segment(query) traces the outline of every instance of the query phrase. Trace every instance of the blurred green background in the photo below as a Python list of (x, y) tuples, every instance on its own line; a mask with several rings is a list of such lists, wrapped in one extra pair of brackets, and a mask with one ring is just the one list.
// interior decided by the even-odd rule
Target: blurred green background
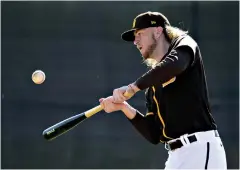
[[(226, 151), (229, 169), (239, 169), (239, 149), (239, 73), (239, 2), (199, 2), (149, 1), (95, 2), (91, 1), (31, 2), (1, 1), (1, 35), (2, 77), (1, 144), (1, 160), (2, 168), (18, 168), (55, 169), (74, 168), (80, 169), (89, 168), (115, 168), (156, 169), (163, 168), (168, 155), (162, 144), (154, 145), (147, 142), (132, 126), (121, 112), (109, 114), (102, 112), (94, 116), (67, 133), (51, 142), (45, 141), (41, 135), (44, 129), (75, 114), (85, 111), (99, 104), (98, 99), (112, 94), (113, 89), (132, 82), (148, 69), (141, 62), (141, 56), (132, 43), (126, 43), (121, 40), (120, 34), (131, 27), (133, 18), (140, 13), (148, 11), (156, 11), (161, 12), (167, 16), (173, 26), (177, 26), (189, 31), (190, 35), (198, 42), (203, 56), (209, 88), (212, 113), (217, 123)], [(128, 102), (145, 114), (144, 92), (140, 92)], [(41, 85), (35, 85), (31, 79), (31, 74), (37, 69), (42, 69), (46, 74), (46, 81)]]

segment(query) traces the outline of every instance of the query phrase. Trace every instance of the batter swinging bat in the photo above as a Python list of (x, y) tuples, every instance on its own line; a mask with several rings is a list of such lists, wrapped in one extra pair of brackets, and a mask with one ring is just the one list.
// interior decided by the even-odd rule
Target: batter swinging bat
[[(97, 106), (87, 111), (76, 115), (62, 121), (50, 127), (43, 131), (43, 135), (45, 139), (50, 141), (72, 129), (73, 128), (88, 118), (101, 111), (104, 108), (100, 105)], [(124, 96), (127, 96), (125, 97), (132, 95), (125, 91)]]

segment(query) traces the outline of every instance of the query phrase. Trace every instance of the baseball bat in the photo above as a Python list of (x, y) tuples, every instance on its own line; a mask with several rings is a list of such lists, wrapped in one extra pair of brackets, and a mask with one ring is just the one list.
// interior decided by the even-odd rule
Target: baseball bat
[[(89, 118), (95, 114), (103, 110), (103, 107), (100, 105), (97, 106), (87, 111), (76, 115), (68, 118), (48, 128), (44, 130), (42, 135), (43, 135), (46, 140), (50, 141), (63, 134), (74, 128), (76, 126), (81, 123), (88, 118)], [(127, 97), (131, 95), (130, 93), (126, 92), (123, 95)]]

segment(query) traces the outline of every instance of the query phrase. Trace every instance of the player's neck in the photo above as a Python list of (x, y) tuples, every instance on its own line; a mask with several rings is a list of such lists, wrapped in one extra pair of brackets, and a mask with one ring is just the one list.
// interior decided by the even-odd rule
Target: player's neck
[(160, 62), (164, 56), (168, 51), (170, 44), (165, 38), (164, 36), (164, 38), (159, 40), (157, 44), (156, 48), (153, 53), (152, 55), (152, 59), (153, 58), (158, 62)]

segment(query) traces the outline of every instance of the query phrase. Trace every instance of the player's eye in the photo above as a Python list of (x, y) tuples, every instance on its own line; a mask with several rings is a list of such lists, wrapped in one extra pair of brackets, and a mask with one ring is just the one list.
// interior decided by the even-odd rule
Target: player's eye
[(138, 32), (137, 35), (137, 36), (141, 36), (142, 34), (142, 32)]

